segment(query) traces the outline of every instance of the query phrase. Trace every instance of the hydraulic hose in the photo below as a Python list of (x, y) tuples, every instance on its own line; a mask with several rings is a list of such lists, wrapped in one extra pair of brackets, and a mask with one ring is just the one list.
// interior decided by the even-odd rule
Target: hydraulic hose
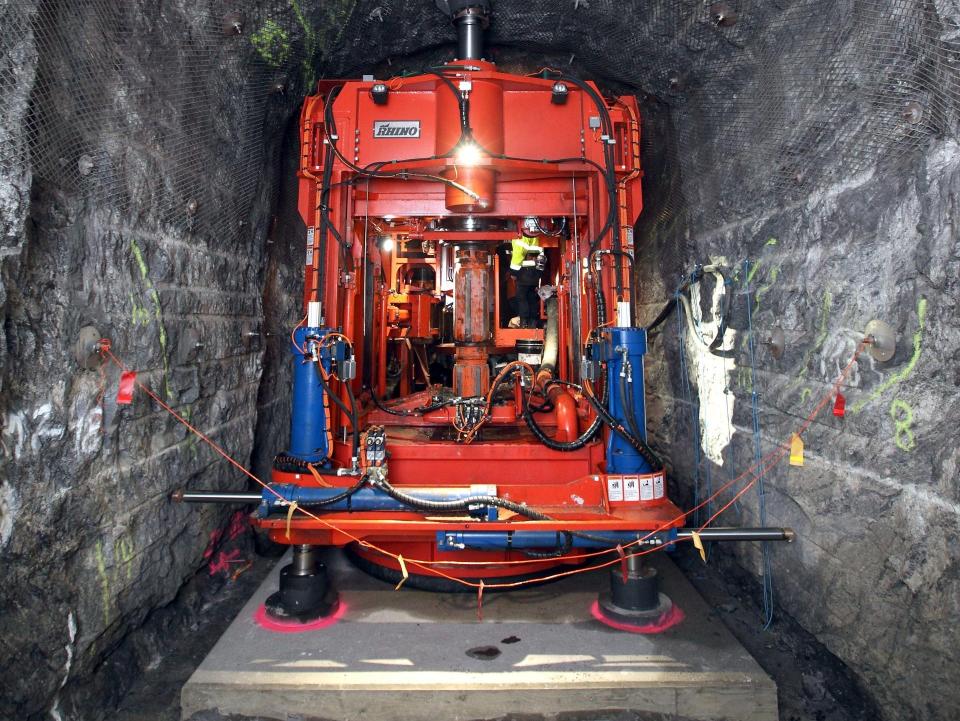
[(416, 509), (432, 512), (444, 512), (467, 511), (473, 506), (491, 506), (504, 509), (527, 517), (533, 520), (553, 520), (548, 516), (525, 506), (493, 495), (477, 495), (449, 501), (434, 501), (420, 498), (406, 493), (394, 487), (385, 478), (373, 482), (373, 485), (383, 491), (393, 499), (403, 504)]
[(348, 390), (348, 397), (351, 403), (352, 409), (345, 404), (339, 396), (333, 393), (329, 384), (326, 380), (317, 362), (316, 372), (321, 386), (328, 397), (333, 400), (346, 415), (351, 424), (353, 440), (352, 451), (352, 456), (357, 458), (359, 450), (359, 422), (352, 390), (349, 382), (345, 382)]
[(584, 395), (597, 413), (610, 428), (625, 440), (644, 458), (654, 471), (658, 471), (664, 468), (663, 462), (641, 437), (635, 436), (612, 416), (604, 406), (588, 388), (584, 383)]
[(546, 322), (544, 342), (540, 367), (541, 371), (555, 372), (559, 355), (559, 306), (557, 296), (553, 296), (544, 301), (544, 308), (546, 315)]

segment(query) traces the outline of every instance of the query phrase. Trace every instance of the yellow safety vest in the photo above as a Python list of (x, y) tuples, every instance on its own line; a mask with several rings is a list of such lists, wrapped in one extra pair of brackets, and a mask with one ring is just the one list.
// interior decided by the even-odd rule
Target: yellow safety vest
[(528, 253), (535, 252), (540, 253), (541, 249), (538, 244), (538, 239), (534, 237), (529, 237), (525, 235), (519, 238), (513, 239), (511, 245), (512, 249), (510, 270), (519, 271), (523, 265), (528, 265), (532, 266), (536, 263), (533, 261), (526, 261), (525, 258)]

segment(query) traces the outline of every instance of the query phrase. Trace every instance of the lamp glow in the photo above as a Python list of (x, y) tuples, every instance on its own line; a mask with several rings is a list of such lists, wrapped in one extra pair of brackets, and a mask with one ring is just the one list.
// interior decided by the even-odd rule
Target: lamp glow
[(387, 252), (391, 252), (394, 248), (394, 241), (392, 237), (386, 237), (381, 241), (380, 246), (381, 250)]
[(458, 146), (455, 156), (457, 164), (465, 166), (474, 166), (482, 159), (482, 153), (478, 145), (471, 141), (465, 141)]

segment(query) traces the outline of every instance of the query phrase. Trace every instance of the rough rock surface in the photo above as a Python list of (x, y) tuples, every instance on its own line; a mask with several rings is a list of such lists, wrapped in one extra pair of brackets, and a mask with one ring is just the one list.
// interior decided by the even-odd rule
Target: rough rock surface
[[(241, 488), (246, 482), (140, 392), (127, 408), (114, 404), (118, 370), (108, 366), (103, 404), (98, 371), (78, 368), (71, 349), (83, 326), (94, 326), (149, 386), (259, 473), (284, 439), (288, 397), (283, 336), (295, 314), (301, 234), (291, 201), (295, 147), (288, 131), (305, 85), (320, 72), (352, 75), (407, 56), (441, 55), (454, 34), (429, 2), (187, 2), (30, 3), (0, 2), (0, 264), (0, 401), (4, 410), (0, 490), (0, 554), (6, 578), (0, 597), (0, 717), (93, 718), (123, 691), (137, 661), (122, 651), (126, 637), (176, 596), (185, 581), (217, 551), (228, 512), (170, 505), (166, 496), (177, 486)], [(811, 0), (796, 4), (740, 2), (741, 23), (720, 26), (703, 3), (659, 2), (636, 16), (624, 16), (621, 3), (498, 0), (491, 40), (507, 58), (546, 57), (645, 96), (647, 212), (638, 232), (644, 294), (652, 312), (696, 261), (752, 262), (752, 321), (759, 338), (778, 323), (786, 333), (786, 354), (778, 360), (759, 347), (755, 385), (741, 345), (747, 336), (742, 313), (736, 325), (737, 357), (723, 363), (692, 351), (687, 358), (701, 414), (691, 417), (673, 327), (651, 353), (650, 426), (681, 480), (679, 495), (692, 499), (694, 478), (724, 478), (753, 460), (751, 389), (756, 388), (765, 451), (788, 436), (845, 364), (867, 320), (880, 317), (898, 329), (898, 353), (885, 365), (862, 359), (850, 383), (846, 418), (821, 415), (807, 435), (806, 465), (775, 470), (766, 478), (766, 522), (795, 526), (799, 542), (771, 549), (778, 603), (862, 676), (890, 718), (948, 719), (957, 706), (958, 527), (957, 448), (958, 283), (956, 110), (946, 97), (929, 103), (938, 113), (920, 129), (873, 131), (864, 118), (897, 116), (915, 88), (929, 87), (939, 65), (918, 62), (909, 24), (856, 14), (876, 4)], [(958, 12), (945, 0), (915, 21), (948, 43)], [(864, 52), (862, 27), (898, 28), (893, 51), (880, 57)], [(243, 35), (224, 35), (220, 23), (229, 10), (243, 13)], [(757, 522), (756, 494), (742, 498), (736, 522)], [(757, 570), (757, 548), (730, 548), (741, 565)], [(702, 437), (702, 464), (694, 469), (693, 429)], [(98, 705), (88, 690), (110, 689)], [(955, 88), (955, 68), (941, 85)]]
[[(202, 567), (204, 577), (230, 578), (253, 550), (237, 544), (247, 526), (228, 509), (172, 505), (168, 495), (178, 487), (244, 488), (247, 480), (138, 389), (130, 406), (116, 405), (119, 368), (85, 369), (74, 358), (74, 344), (87, 325), (112, 341), (112, 350), (148, 387), (245, 465), (259, 468), (285, 441), (284, 404), (290, 402), (282, 340), (297, 309), (299, 272), (272, 230), (282, 229), (291, 248), (303, 246), (294, 221), (275, 225), (281, 152), (304, 79), (302, 65), (292, 62), (283, 78), (290, 92), (273, 90), (275, 71), (258, 58), (248, 36), (225, 36), (220, 28), (222, 8), (191, 3), (92, 3), (78, 17), (76, 4), (0, 4), (0, 76), (5, 81), (0, 121), (0, 244), (0, 378), (3, 446), (0, 461), (0, 561), (5, 575), (0, 604), (0, 718), (92, 719), (107, 715), (134, 675), (165, 651), (163, 639), (175, 611), (158, 612), (172, 603), (191, 615), (180, 589)], [(289, 43), (305, 58), (302, 26), (287, 22)], [(269, 9), (262, 3), (236, 3), (252, 24)], [(129, 27), (96, 23), (113, 16), (127, 18)], [(112, 56), (106, 66), (97, 65), (98, 53)], [(277, 309), (265, 314), (264, 299)]]

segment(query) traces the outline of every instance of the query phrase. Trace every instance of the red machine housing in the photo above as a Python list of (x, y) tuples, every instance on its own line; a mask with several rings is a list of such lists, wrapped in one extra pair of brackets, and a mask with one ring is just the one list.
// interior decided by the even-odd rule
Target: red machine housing
[[(447, 377), (457, 397), (484, 396), (491, 386), (491, 359), (509, 360), (517, 355), (516, 341), (543, 341), (544, 330), (512, 327), (510, 256), (505, 250), (527, 217), (540, 218), (539, 243), (548, 258), (543, 283), (557, 288), (560, 350), (553, 376), (578, 382), (581, 349), (596, 321), (594, 284), (601, 283), (607, 297), (622, 300), (634, 280), (624, 271), (618, 282), (610, 263), (600, 273), (587, 262), (592, 241), (603, 234), (601, 249), (611, 246), (603, 225), (612, 212), (603, 173), (605, 144), (614, 146), (618, 222), (625, 251), (632, 252), (633, 226), (641, 210), (640, 125), (636, 99), (628, 95), (606, 102), (613, 134), (603, 133), (594, 99), (577, 85), (566, 84), (564, 102), (557, 102), (554, 78), (502, 74), (489, 62), (475, 60), (430, 74), (383, 81), (321, 81), (302, 109), (299, 211), (307, 227), (304, 302), (320, 301), (326, 327), (336, 328), (352, 340), (358, 368), (351, 388), (359, 400), (361, 430), (380, 425), (387, 430), (390, 482), (399, 488), (495, 487), (497, 495), (537, 509), (555, 520), (538, 521), (502, 512), (495, 521), (412, 512), (326, 512), (327, 523), (297, 515), (256, 520), (276, 541), (287, 544), (344, 545), (359, 538), (410, 558), (487, 561), (482, 570), (442, 566), (444, 574), (493, 577), (517, 573), (503, 562), (527, 557), (516, 551), (442, 551), (437, 548), (437, 532), (465, 530), (646, 531), (682, 526), (682, 513), (666, 498), (610, 503), (603, 434), (571, 453), (551, 450), (536, 439), (522, 420), (524, 387), (516, 386), (515, 401), (494, 404), (481, 433), (467, 443), (455, 433), (456, 410), (452, 405), (409, 417), (386, 412), (373, 403), (372, 392), (395, 411), (426, 406)], [(553, 409), (536, 416), (543, 429), (559, 441), (575, 438), (594, 420), (589, 405), (574, 393), (553, 389)], [(348, 418), (331, 403), (332, 465), (349, 469), (352, 462)], [(348, 487), (355, 481), (328, 468), (314, 473), (274, 472), (273, 482)], [(461, 101), (468, 99), (474, 158), (465, 163)], [(361, 548), (371, 561), (396, 568), (395, 560)], [(541, 561), (542, 569), (563, 562), (563, 557)], [(334, 390), (345, 397), (342, 381), (334, 381)], [(320, 243), (324, 223), (328, 242)], [(566, 233), (549, 234), (563, 224)]]

